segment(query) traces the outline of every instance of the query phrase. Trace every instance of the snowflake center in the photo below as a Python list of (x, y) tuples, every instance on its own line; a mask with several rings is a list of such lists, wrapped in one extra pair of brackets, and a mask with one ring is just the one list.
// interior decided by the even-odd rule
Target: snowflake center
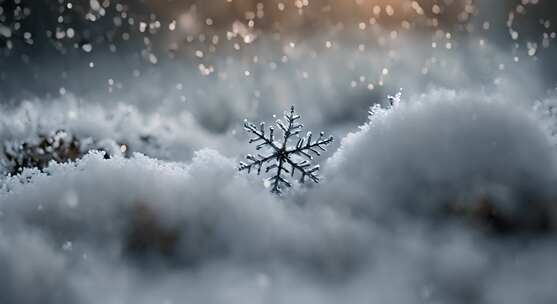
[(288, 152), (287, 152), (285, 147), (282, 148), (277, 151), (277, 157), (284, 159), (287, 158), (288, 154)]

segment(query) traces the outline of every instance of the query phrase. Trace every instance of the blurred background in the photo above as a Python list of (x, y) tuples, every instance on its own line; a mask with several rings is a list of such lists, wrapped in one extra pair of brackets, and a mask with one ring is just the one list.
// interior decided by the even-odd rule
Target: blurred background
[[(225, 148), (232, 156), (243, 150), (234, 148), (238, 141), (237, 130), (244, 118), (270, 120), (293, 103), (304, 116), (308, 125), (315, 128), (324, 128), (341, 137), (366, 120), (368, 107), (403, 89), (406, 97), (418, 95), (433, 89), (471, 90), (508, 96), (520, 103), (531, 104), (545, 98), (555, 90), (557, 82), (555, 39), (557, 3), (549, 0), (510, 0), (506, 1), (456, 0), (278, 0), (273, 1), (237, 0), (190, 1), (182, 0), (55, 0), (0, 0), (0, 102), (7, 109), (18, 107), (26, 100), (45, 106), (54, 101), (62, 102), (55, 112), (67, 112), (68, 100), (79, 108), (100, 105), (106, 119), (119, 113), (115, 108), (124, 105), (145, 119), (159, 121), (149, 130), (136, 131), (138, 137), (171, 130), (193, 134), (201, 132), (200, 136), (190, 135), (185, 146), (166, 156), (172, 159), (188, 159), (192, 150), (204, 147)], [(143, 121), (129, 127), (135, 129), (148, 123)], [(101, 136), (88, 131), (85, 136)]]
[[(512, 54), (512, 59), (542, 61), (545, 85), (549, 88), (555, 85), (554, 56), (555, 23), (557, 4), (548, 0), (512, 0), (496, 2), (475, 0), (351, 0), (347, 1), (321, 0), (293, 0), (271, 1), (239, 0), (192, 1), (180, 0), (83, 0), (75, 1), (55, 0), (0, 0), (0, 83), (3, 100), (29, 96), (57, 95), (61, 90), (78, 94), (108, 91), (129, 90), (131, 84), (150, 71), (165, 71), (160, 77), (180, 83), (180, 73), (197, 71), (187, 76), (203, 82), (225, 81), (227, 65), (240, 64), (248, 71), (274, 62), (273, 67), (292, 66), (330, 55), (331, 50), (342, 48), (354, 51), (375, 50), (387, 55), (377, 59), (385, 64), (396, 59), (388, 51), (397, 51), (402, 41), (411, 39), (413, 44), (429, 50), (416, 50), (416, 65), (423, 65), (441, 49), (446, 51), (465, 48), (468, 40), (481, 40), (475, 47), (490, 45)], [(368, 70), (371, 79), (365, 81), (366, 86), (382, 87), (387, 81), (380, 77), (383, 67), (370, 64), (359, 68)], [(345, 66), (339, 70), (358, 80), (357, 71), (349, 72), (352, 52), (344, 52)], [(415, 78), (423, 78), (425, 73), (416, 73)], [(495, 69), (505, 62), (496, 62)], [(236, 78), (242, 74), (228, 76)]]

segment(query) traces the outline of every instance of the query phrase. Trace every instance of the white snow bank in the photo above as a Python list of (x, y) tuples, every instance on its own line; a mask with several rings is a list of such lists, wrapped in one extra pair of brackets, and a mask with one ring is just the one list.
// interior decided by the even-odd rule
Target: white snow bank
[(120, 154), (120, 145), (125, 145), (129, 151), (139, 152), (158, 158), (174, 160), (190, 160), (193, 152), (203, 147), (222, 147), (229, 146), (233, 147), (237, 145), (235, 141), (220, 135), (211, 134), (198, 124), (190, 112), (186, 110), (176, 111), (172, 113), (148, 112), (140, 111), (136, 105), (119, 102), (108, 105), (83, 100), (69, 94), (61, 98), (40, 100), (36, 99), (26, 101), (15, 107), (2, 107), (0, 113), (0, 138), (3, 143), (36, 143), (40, 134), (48, 136), (59, 130), (63, 130), (80, 140), (81, 144), (104, 149), (116, 155)]
[[(147, 273), (135, 274), (142, 283), (134, 282), (129, 291), (113, 290), (107, 294), (95, 294), (95, 303), (102, 300), (111, 301), (129, 297), (142, 304), (142, 297), (158, 284), (146, 274), (150, 271), (161, 271), (155, 264), (175, 267), (178, 276), (185, 276), (191, 271), (208, 267), (215, 261), (234, 261), (230, 267), (236, 268), (236, 263), (250, 265), (294, 264), (298, 263), (316, 273), (332, 273), (352, 261), (358, 252), (351, 252), (341, 245), (347, 242), (358, 244), (363, 236), (350, 221), (342, 221), (326, 210), (302, 210), (297, 205), (281, 202), (272, 196), (263, 188), (255, 187), (244, 177), (238, 176), (235, 162), (211, 150), (204, 150), (196, 153), (191, 163), (187, 165), (157, 161), (138, 154), (130, 159), (117, 158), (109, 160), (104, 159), (102, 153), (91, 153), (76, 163), (53, 164), (43, 173), (33, 170), (24, 172), (25, 179), (20, 176), (7, 179), (0, 195), (1, 231), (13, 245), (2, 244), (0, 255), (6, 257), (9, 268), (1, 275), (18, 288), (2, 290), (1, 303), (33, 303), (41, 295), (46, 296), (45, 303), (59, 303), (59, 295), (66, 294), (75, 297), (71, 302), (80, 303), (85, 295), (79, 292), (80, 287), (87, 293), (116, 274), (130, 279), (128, 271), (139, 272), (145, 267)], [(19, 292), (27, 288), (38, 290), (28, 295)], [(195, 289), (186, 288), (185, 293), (198, 293)], [(137, 286), (145, 284), (149, 291), (143, 291)], [(60, 293), (51, 293), (53, 283)], [(29, 258), (29, 266), (18, 257)], [(43, 267), (34, 267), (33, 263), (41, 263)], [(172, 292), (181, 292), (182, 286)], [(16, 253), (25, 250), (21, 255)]]
[(551, 200), (556, 198), (557, 165), (555, 149), (542, 123), (532, 111), (524, 107), (474, 94), (458, 93), (440, 90), (395, 105), (392, 109), (377, 111), (361, 129), (343, 139), (340, 149), (328, 160), (327, 177), (327, 186), (319, 188), (324, 201), (356, 209), (379, 217), (397, 210), (429, 213), (447, 203), (470, 203), (486, 198), (508, 212), (528, 209), (528, 203)]

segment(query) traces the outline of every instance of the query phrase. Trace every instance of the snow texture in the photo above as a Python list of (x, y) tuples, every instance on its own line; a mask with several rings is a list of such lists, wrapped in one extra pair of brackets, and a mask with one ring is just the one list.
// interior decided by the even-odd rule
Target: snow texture
[[(326, 161), (326, 181), (319, 187), (277, 199), (257, 183), (238, 173), (235, 160), (212, 150), (200, 150), (187, 164), (162, 161), (136, 154), (127, 159), (120, 157), (105, 159), (103, 153), (92, 153), (73, 163), (51, 165), (45, 171), (27, 170), (20, 176), (7, 178), (0, 193), (1, 303), (20, 303), (179, 302), (242, 303), (337, 303), (344, 300), (353, 303), (411, 303), (415, 302), (494, 303), (553, 302), (557, 273), (551, 265), (557, 244), (552, 236), (526, 229), (500, 238), (459, 217), (439, 217), (439, 212), (448, 200), (471, 205), (487, 195), (503, 213), (522, 215), (535, 202), (547, 203), (555, 225), (554, 186), (557, 174), (555, 153), (542, 119), (532, 111), (521, 106), (442, 89), (377, 110), (360, 130), (344, 137), (340, 149)], [(525, 245), (522, 233), (533, 234)]]

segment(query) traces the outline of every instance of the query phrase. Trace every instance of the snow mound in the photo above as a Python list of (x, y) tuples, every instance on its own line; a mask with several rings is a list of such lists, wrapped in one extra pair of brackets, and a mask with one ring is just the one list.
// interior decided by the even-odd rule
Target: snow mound
[(537, 208), (535, 204), (548, 204), (557, 197), (557, 191), (554, 186), (557, 179), (555, 150), (541, 120), (531, 109), (476, 94), (457, 93), (453, 91), (438, 90), (394, 105), (392, 109), (379, 109), (375, 107), (369, 122), (362, 126), (360, 131), (350, 134), (344, 138), (338, 151), (328, 160), (327, 185), (319, 189), (324, 201), (376, 217), (383, 217), (390, 213), (405, 213), (430, 215), (443, 209), (465, 211), (469, 208), (479, 208), (473, 204), (481, 203), (502, 213), (503, 217), (526, 216), (529, 210)]
[[(20, 176), (7, 178), (0, 194), (1, 230), (4, 237), (0, 247), (0, 257), (4, 257), (3, 276), (10, 280), (13, 288), (2, 289), (2, 303), (35, 303), (40, 297), (43, 303), (60, 303), (61, 297), (70, 298), (72, 303), (80, 303), (93, 286), (103, 286), (114, 276), (126, 277), (131, 272), (139, 272), (137, 276), (143, 283), (133, 282), (125, 295), (111, 293), (95, 296), (96, 301), (101, 299), (112, 300), (130, 297), (138, 301), (149, 292), (169, 287), (148, 279), (150, 271), (160, 276), (167, 267), (173, 267), (172, 275), (187, 276), (190, 271), (204, 271), (218, 261), (229, 261), (232, 268), (237, 269), (236, 264), (257, 265), (298, 264), (309, 269), (310, 273), (332, 273), (354, 261), (354, 253), (339, 245), (349, 242), (357, 243), (362, 234), (356, 231), (353, 223), (337, 220), (334, 215), (322, 211), (312, 212), (278, 201), (263, 188), (238, 175), (235, 161), (224, 157), (214, 150), (197, 151), (190, 164), (168, 163), (137, 154), (128, 159), (122, 158), (105, 159), (102, 152), (92, 152), (76, 162), (63, 164), (53, 164), (44, 171), (27, 170)], [(141, 292), (142, 285), (151, 286)], [(29, 288), (37, 292), (24, 293)], [(52, 287), (60, 291), (52, 293)]]

